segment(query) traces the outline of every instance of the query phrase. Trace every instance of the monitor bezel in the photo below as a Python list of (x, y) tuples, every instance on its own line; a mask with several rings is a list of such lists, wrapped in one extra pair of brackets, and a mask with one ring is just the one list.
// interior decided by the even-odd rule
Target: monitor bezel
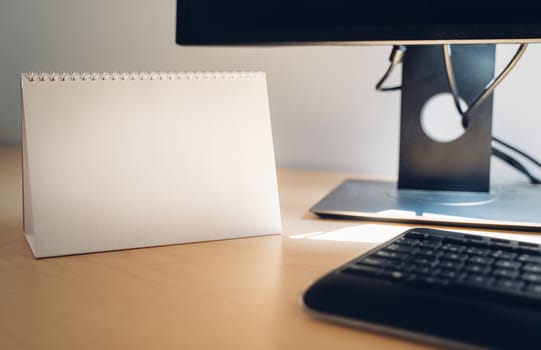
[(491, 44), (506, 43), (530, 43), (541, 42), (541, 19), (535, 23), (460, 24), (418, 25), (364, 26), (346, 26), (342, 27), (312, 26), (293, 27), (289, 26), (276, 26), (238, 27), (202, 24), (197, 21), (188, 20), (185, 8), (188, 0), (177, 0), (176, 33), (176, 43), (182, 45), (225, 46), (246, 45), (254, 46), (267, 45), (390, 45), (401, 44), (405, 45), (422, 44), (472, 44), (487, 43)]

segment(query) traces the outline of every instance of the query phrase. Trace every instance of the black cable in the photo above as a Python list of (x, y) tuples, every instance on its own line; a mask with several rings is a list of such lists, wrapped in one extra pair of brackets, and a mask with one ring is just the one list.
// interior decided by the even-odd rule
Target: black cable
[(382, 86), (389, 77), (394, 69), (398, 64), (402, 62), (403, 57), (406, 50), (406, 46), (402, 45), (394, 45), (391, 52), (389, 59), (390, 63), (388, 68), (382, 77), (378, 82), (375, 87), (377, 91), (384, 91), (382, 92), (400, 90), (401, 86), (384, 87)]
[[(511, 71), (522, 56), (528, 44), (521, 44), (513, 57), (505, 68), (497, 77), (487, 84), (483, 90), (473, 101), (467, 108), (463, 109), (460, 103), (458, 89), (456, 85), (454, 74), (451, 61), (451, 50), (449, 45), (442, 45), (443, 51), (446, 75), (456, 108), (462, 118), (462, 125), (466, 130), (469, 125), (470, 113), (478, 107), (488, 97), (493, 93), (496, 87)], [(532, 184), (541, 184), (540, 180), (531, 174), (524, 165), (512, 156), (507, 153), (492, 146), (492, 154), (528, 177)], [(506, 147), (527, 159), (541, 168), (541, 163), (526, 153), (494, 136), (492, 136), (492, 140), (497, 143)]]
[(526, 167), (521, 163), (513, 157), (502, 151), (492, 146), (492, 155), (502, 160), (529, 178), (531, 184), (541, 184), (541, 180), (530, 173)]
[(447, 44), (442, 45), (445, 69), (446, 74), (450, 90), (452, 94), (455, 104), (455, 106), (463, 118), (462, 123), (466, 129), (469, 124), (470, 112), (476, 109), (493, 93), (495, 89), (513, 69), (523, 55), (528, 46), (526, 43), (521, 43), (516, 52), (505, 68), (501, 71), (499, 75), (490, 81), (480, 93), (464, 110), (460, 104), (458, 89), (456, 83), (451, 60), (452, 53), (451, 46)]
[(506, 147), (519, 154), (533, 163), (538, 166), (541, 167), (541, 162), (540, 162), (531, 156), (513, 146), (494, 136), (492, 138), (493, 142), (494, 141), (505, 147)]

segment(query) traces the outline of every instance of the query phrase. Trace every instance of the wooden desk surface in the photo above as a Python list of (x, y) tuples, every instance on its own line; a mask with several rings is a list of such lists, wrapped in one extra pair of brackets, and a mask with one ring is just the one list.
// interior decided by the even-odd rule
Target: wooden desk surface
[(289, 236), (340, 229), (357, 223), (319, 219), (308, 213), (307, 209), (344, 178), (345, 174), (284, 170), (279, 171), (279, 181), (284, 234), (260, 237), (81, 255), (35, 260), (23, 236), (21, 221), (21, 187), (20, 154), (17, 148), (0, 147), (0, 349), (255, 349), (423, 349), (425, 345), (319, 321), (306, 314), (298, 304), (299, 297), (309, 283), (329, 270), (372, 247), (375, 243), (329, 241), (293, 238)]

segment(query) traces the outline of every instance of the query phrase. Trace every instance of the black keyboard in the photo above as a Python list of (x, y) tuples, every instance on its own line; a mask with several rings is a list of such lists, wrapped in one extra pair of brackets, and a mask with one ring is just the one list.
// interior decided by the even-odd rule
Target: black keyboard
[(306, 307), (318, 315), (392, 332), (451, 346), (462, 347), (466, 345), (493, 348), (515, 348), (527, 346), (541, 347), (541, 246), (537, 244), (434, 229), (418, 228), (406, 232), (331, 272), (309, 288), (303, 298)]

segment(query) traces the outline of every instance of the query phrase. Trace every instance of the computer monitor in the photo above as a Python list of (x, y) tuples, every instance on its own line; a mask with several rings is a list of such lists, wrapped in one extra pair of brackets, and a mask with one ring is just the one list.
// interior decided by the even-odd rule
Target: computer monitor
[[(496, 140), (492, 134), (492, 90), (486, 88), (492, 80), (501, 81), (495, 74), (495, 45), (499, 43), (522, 43), (541, 42), (541, 4), (520, 1), (505, 5), (486, 0), (443, 3), (417, 0), (368, 2), (353, 0), (269, 0), (259, 1), (235, 0), (177, 0), (177, 43), (183, 45), (394, 45), (392, 68), (402, 55), (401, 114), (399, 170), (397, 183), (366, 181), (351, 179), (344, 182), (311, 208), (312, 212), (323, 217), (331, 217), (513, 229), (541, 230), (541, 218), (535, 209), (541, 201), (541, 188), (525, 181), (524, 185), (490, 187), (490, 159), (494, 154), (519, 169), (521, 164), (493, 144)], [(455, 101), (448, 108), (457, 108), (462, 115), (463, 134), (449, 140), (439, 140), (428, 132), (423, 119), (424, 108), (433, 99), (444, 94), (451, 95)], [(524, 50), (522, 45), (516, 55), (517, 61)]]

